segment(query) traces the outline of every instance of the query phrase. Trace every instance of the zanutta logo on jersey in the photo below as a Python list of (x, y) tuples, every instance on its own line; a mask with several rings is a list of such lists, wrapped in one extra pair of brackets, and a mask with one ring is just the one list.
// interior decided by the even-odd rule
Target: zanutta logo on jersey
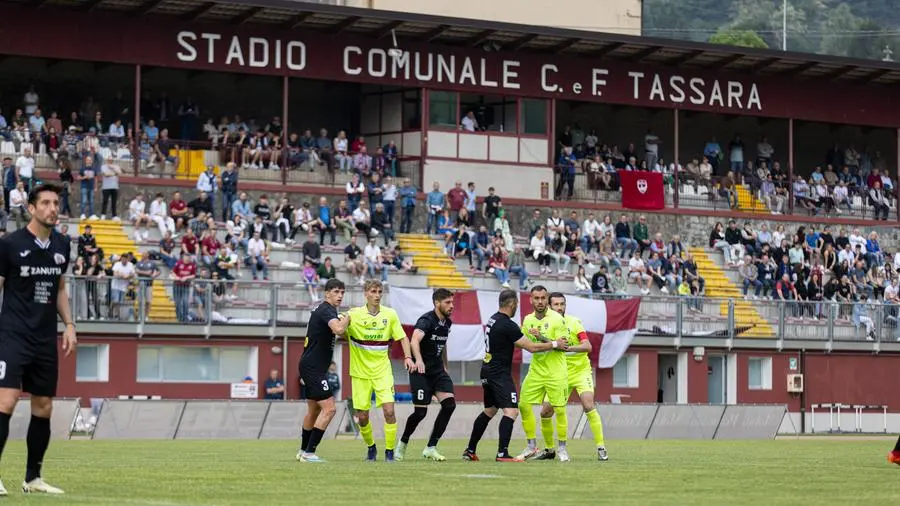
[(42, 267), (20, 266), (20, 277), (25, 278), (32, 276), (58, 276), (62, 275), (62, 269), (59, 267)]
[(639, 179), (637, 182), (637, 187), (638, 191), (642, 194), (645, 194), (648, 190), (648, 183), (646, 179)]

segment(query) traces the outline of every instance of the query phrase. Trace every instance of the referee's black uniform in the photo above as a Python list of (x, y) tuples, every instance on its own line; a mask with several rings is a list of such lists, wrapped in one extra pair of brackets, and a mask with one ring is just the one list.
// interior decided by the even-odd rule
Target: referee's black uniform
[(19, 389), (36, 396), (52, 397), (56, 395), (58, 372), (57, 322), (57, 298), (62, 276), (67, 272), (70, 254), (70, 243), (67, 236), (53, 230), (48, 241), (43, 243), (27, 229), (23, 228), (0, 239), (0, 277), (4, 278), (2, 308), (0, 312), (0, 387)]

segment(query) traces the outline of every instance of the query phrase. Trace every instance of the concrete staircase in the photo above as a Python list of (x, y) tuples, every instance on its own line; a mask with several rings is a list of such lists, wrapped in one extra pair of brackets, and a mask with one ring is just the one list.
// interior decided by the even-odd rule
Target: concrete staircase
[(431, 236), (424, 234), (398, 234), (397, 239), (399, 244), (407, 254), (411, 255), (415, 266), (427, 276), (427, 286), (434, 288), (463, 289), (472, 289), (471, 285), (468, 280), (457, 268), (453, 260), (443, 252), (443, 247)]
[[(694, 247), (689, 249), (697, 264), (699, 274), (705, 279), (705, 292), (707, 296), (717, 298), (734, 299), (734, 309), (735, 327), (753, 327), (751, 334), (755, 337), (762, 337), (775, 338), (775, 330), (752, 303), (743, 298), (742, 289), (737, 283), (729, 279), (724, 269), (718, 264), (714, 260), (704, 248)], [(724, 317), (728, 316), (728, 303), (726, 299), (720, 302), (720, 315)]]
[(770, 211), (763, 202), (757, 199), (753, 192), (744, 185), (740, 184), (736, 184), (735, 187), (738, 200), (738, 210), (747, 212), (762, 213), (766, 213)]
[[(138, 255), (140, 250), (138, 245), (127, 235), (121, 222), (110, 220), (83, 220), (79, 222), (79, 234), (83, 234), (86, 225), (91, 225), (95, 236), (98, 247), (102, 249), (107, 260), (111, 255), (121, 255), (128, 252)], [(151, 309), (148, 318), (155, 321), (175, 321), (176, 317), (174, 303), (167, 291), (165, 282), (161, 279), (153, 284), (152, 290)], [(135, 307), (136, 315), (139, 308)]]

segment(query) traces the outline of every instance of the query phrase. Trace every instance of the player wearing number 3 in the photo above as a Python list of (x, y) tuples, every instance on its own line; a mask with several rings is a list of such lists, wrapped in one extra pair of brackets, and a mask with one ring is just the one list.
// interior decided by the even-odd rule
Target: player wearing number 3
[(337, 310), (342, 303), (345, 287), (342, 281), (332, 278), (325, 285), (324, 296), (325, 300), (313, 311), (307, 326), (307, 336), (299, 368), (300, 376), (307, 390), (308, 411), (302, 425), (301, 447), (296, 459), (302, 462), (320, 463), (325, 462), (316, 455), (317, 448), (336, 411), (335, 400), (327, 380), (327, 372), (332, 360), (336, 337), (345, 333), (351, 319), (345, 315), (339, 316)]
[(350, 370), (353, 408), (356, 412), (360, 433), (368, 448), (366, 461), (374, 462), (378, 456), (369, 416), (372, 394), (376, 396), (376, 407), (382, 407), (385, 423), (384, 427), (385, 443), (385, 462), (393, 462), (397, 431), (397, 426), (394, 408), (394, 382), (389, 353), (391, 341), (400, 341), (405, 356), (404, 365), (410, 373), (417, 369), (412, 357), (409, 342), (395, 310), (381, 305), (383, 289), (379, 281), (369, 280), (364, 284), (365, 306), (353, 308), (348, 312), (350, 323), (346, 332), (350, 346)]

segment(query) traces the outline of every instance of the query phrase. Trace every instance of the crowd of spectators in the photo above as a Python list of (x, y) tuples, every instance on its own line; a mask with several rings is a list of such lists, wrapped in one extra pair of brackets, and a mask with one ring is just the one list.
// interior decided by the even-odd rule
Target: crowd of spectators
[[(623, 150), (617, 145), (600, 143), (595, 130), (585, 132), (577, 123), (574, 128), (567, 126), (557, 135), (558, 149), (556, 199), (573, 198), (576, 176), (580, 171), (586, 178), (586, 188), (593, 190), (619, 191), (619, 171), (650, 171), (663, 174), (664, 185), (671, 187), (678, 180), (680, 185), (691, 186), (696, 194), (701, 187), (710, 200), (722, 199), (732, 210), (738, 207), (737, 185), (746, 185), (751, 193), (774, 214), (786, 213), (793, 203), (793, 208), (814, 215), (833, 215), (858, 212), (885, 221), (897, 189), (887, 170), (886, 162), (879, 151), (857, 150), (852, 144), (843, 148), (835, 143), (822, 159), (822, 164), (814, 167), (808, 176), (795, 172), (791, 181), (788, 172), (776, 158), (774, 149), (764, 135), (757, 143), (754, 158), (739, 135), (735, 135), (724, 149), (714, 136), (710, 139), (699, 154), (683, 164), (678, 161), (668, 163), (660, 155), (661, 140), (650, 128), (645, 135), (641, 149), (631, 142)], [(861, 198), (861, 208), (853, 208), (856, 195)]]
[(765, 223), (756, 228), (749, 221), (741, 228), (733, 220), (725, 226), (718, 222), (710, 234), (709, 247), (722, 252), (727, 266), (738, 268), (745, 297), (785, 301), (789, 318), (818, 320), (827, 317), (831, 307), (827, 302), (839, 303), (835, 317), (851, 321), (857, 328), (864, 328), (869, 339), (874, 339), (875, 322), (869, 305), (874, 302), (883, 302), (886, 309), (883, 313), (887, 324), (896, 325), (898, 294), (900, 286), (900, 252), (895, 252), (893, 256), (881, 248), (877, 231), (865, 233), (859, 228), (850, 229), (838, 228), (836, 235), (831, 227), (826, 225), (819, 230), (814, 227), (799, 227), (796, 231), (786, 232), (783, 224), (770, 231)]

